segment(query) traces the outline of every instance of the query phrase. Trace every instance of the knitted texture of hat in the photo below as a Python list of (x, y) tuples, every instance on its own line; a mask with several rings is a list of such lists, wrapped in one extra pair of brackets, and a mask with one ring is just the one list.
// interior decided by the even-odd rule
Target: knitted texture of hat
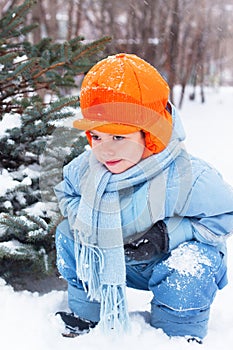
[[(80, 97), (80, 103), (81, 109), (84, 109), (94, 105), (112, 102), (126, 102), (139, 104), (154, 110), (159, 113), (163, 112), (167, 104), (169, 93), (169, 88), (166, 82), (154, 67), (142, 59), (132, 54), (117, 54), (117, 55), (109, 57), (97, 63), (88, 73), (84, 79), (82, 85)], [(127, 116), (126, 118), (126, 125), (127, 123)]]
[[(97, 120), (100, 125), (102, 121), (106, 126), (104, 132), (109, 132), (106, 123), (111, 123), (114, 127), (114, 123), (140, 127), (145, 133), (146, 147), (153, 153), (159, 153), (166, 147), (169, 141), (172, 130), (172, 118), (170, 114), (166, 109), (170, 90), (168, 85), (155, 68), (145, 61), (135, 55), (122, 53), (114, 56), (110, 56), (97, 63), (87, 74), (84, 79), (82, 84), (80, 98), (80, 104), (82, 112), (85, 118), (93, 120)], [(74, 122), (74, 126), (89, 131), (92, 127), (87, 122), (86, 126), (82, 125), (82, 121)], [(99, 113), (95, 113), (94, 106), (108, 110), (112, 104), (112, 113)], [(120, 120), (112, 116), (116, 111), (119, 107), (118, 117)], [(140, 123), (138, 123), (138, 115), (143, 115)], [(131, 110), (133, 105), (138, 107), (138, 109)], [(152, 128), (145, 123), (148, 119)], [(125, 126), (123, 134), (127, 132)], [(156, 123), (159, 118), (159, 125)], [(98, 108), (97, 112), (101, 111)]]

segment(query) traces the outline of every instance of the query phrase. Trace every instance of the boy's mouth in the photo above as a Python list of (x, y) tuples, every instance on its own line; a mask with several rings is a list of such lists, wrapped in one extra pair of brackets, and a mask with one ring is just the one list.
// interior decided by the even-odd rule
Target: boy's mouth
[(108, 167), (114, 166), (120, 163), (121, 161), (121, 159), (117, 160), (110, 160), (105, 162), (106, 166), (110, 166)]

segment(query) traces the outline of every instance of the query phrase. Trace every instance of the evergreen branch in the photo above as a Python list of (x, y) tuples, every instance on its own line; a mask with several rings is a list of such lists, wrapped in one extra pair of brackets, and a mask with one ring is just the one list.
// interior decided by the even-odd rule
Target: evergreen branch
[(64, 220), (64, 217), (61, 215), (59, 215), (57, 219), (49, 225), (50, 229), (49, 230), (49, 234), (52, 236), (54, 236), (56, 231), (57, 226)]
[(72, 53), (72, 51), (68, 42), (64, 42), (61, 46), (61, 57), (65, 57), (65, 60), (63, 61), (68, 62), (70, 60)]
[(0, 216), (0, 224), (4, 226), (10, 227), (15, 229), (16, 228), (20, 229), (24, 233), (26, 233), (28, 229), (28, 228), (24, 221), (23, 221), (18, 217), (13, 216), (6, 214), (4, 214)]
[(41, 217), (30, 214), (29, 214), (26, 212), (24, 212), (24, 216), (31, 221), (37, 225), (38, 227), (43, 229), (46, 230), (48, 229), (48, 225), (45, 220), (44, 221)]
[(77, 36), (69, 40), (69, 43), (71, 47), (75, 48), (77, 44), (78, 43), (79, 43), (85, 40), (85, 37), (80, 35)]
[(32, 79), (34, 79), (34, 80), (39, 78), (41, 76), (47, 72), (59, 67), (64, 66), (65, 62), (60, 62), (56, 63), (44, 69), (33, 76), (32, 75)]
[(19, 105), (13, 104), (10, 102), (8, 103), (2, 104), (0, 107), (0, 114), (9, 113), (17, 113), (21, 115), (24, 111), (24, 107)]
[[(92, 43), (84, 46), (83, 47), (82, 51), (77, 54), (70, 59), (69, 58), (69, 55), (67, 51), (66, 55), (67, 53), (67, 60), (64, 60), (60, 62), (56, 62), (56, 63), (44, 69), (36, 74), (31, 78), (36, 79), (49, 71), (53, 70), (59, 67), (61, 67), (67, 64), (69, 64), (69, 60), (72, 63), (76, 62), (79, 59), (86, 56), (88, 53), (92, 52), (92, 53), (96, 51), (102, 45), (112, 40), (111, 39), (110, 37), (105, 37)], [(68, 47), (67, 43), (66, 46), (67, 47)]]
[(10, 81), (16, 78), (14, 77), (16, 76), (20, 76), (20, 75), (28, 70), (33, 70), (33, 67), (38, 64), (39, 60), (38, 58), (32, 58), (32, 59), (17, 66), (14, 72), (10, 73), (8, 77), (5, 78), (6, 81)]
[[(40, 157), (46, 150), (46, 142), (54, 139), (55, 121), (73, 115), (75, 106), (79, 106), (79, 96), (63, 98), (64, 87), (77, 87), (74, 77), (87, 71), (98, 58), (97, 54), (100, 49), (109, 39), (104, 38), (93, 43), (85, 44), (81, 42), (84, 38), (76, 37), (62, 44), (55, 42), (50, 38), (45, 38), (36, 44), (28, 42), (24, 35), (34, 28), (34, 24), (27, 25), (25, 19), (30, 8), (34, 4), (34, 0), (26, 0), (21, 2), (21, 6), (11, 9), (0, 22), (0, 60), (1, 64), (0, 73), (0, 118), (7, 117), (6, 113), (19, 113), (19, 124), (8, 128), (7, 133), (0, 139), (1, 157), (0, 166), (9, 171), (15, 171), (11, 175), (16, 185), (8, 188), (0, 200), (0, 220), (1, 230), (0, 241), (7, 243), (2, 245), (3, 249), (8, 246), (10, 250), (2, 254), (0, 246), (0, 273), (22, 275), (22, 269), (26, 269), (26, 274), (34, 269), (38, 272), (46, 273), (48, 263), (54, 265), (55, 249), (54, 235), (57, 225), (64, 219), (59, 214), (57, 202), (52, 188), (54, 181), (61, 178), (61, 173), (52, 167), (50, 163), (58, 163), (65, 164), (83, 151), (86, 144), (77, 131), (67, 128), (67, 132), (62, 134), (62, 141), (59, 137), (53, 141), (53, 150), (56, 156), (49, 154), (45, 166), (44, 189), (40, 181), (38, 172), (41, 168)], [(50, 206), (46, 213), (36, 216), (29, 210), (31, 206), (40, 202), (41, 198), (46, 199)], [(57, 96), (57, 101), (45, 103), (43, 99), (43, 95), (38, 92), (42, 89)], [(24, 169), (29, 174), (24, 181)], [(72, 142), (73, 151), (72, 156), (70, 150), (70, 142)], [(29, 175), (31, 170), (34, 176)], [(8, 206), (7, 201), (11, 201)], [(61, 156), (58, 160), (57, 155)]]
[[(0, 259), (10, 259), (16, 261), (22, 261), (33, 260), (37, 257), (36, 256), (35, 252), (32, 251), (32, 249), (27, 249), (27, 247), (22, 245), (15, 248), (13, 250), (6, 246), (2, 245), (0, 247)], [(19, 242), (18, 244), (23, 244)]]
[[(3, 18), (4, 19), (0, 21), (0, 27), (6, 29), (2, 31), (1, 36), (6, 38), (7, 36), (8, 38), (7, 32), (11, 35), (13, 34), (11, 34), (19, 25), (23, 23), (23, 17), (30, 9), (36, 2), (35, 0), (25, 0), (23, 4), (20, 6), (11, 10), (8, 16)], [(14, 34), (18, 36), (22, 34), (21, 30), (16, 30)]]
[(51, 115), (51, 114), (61, 110), (62, 108), (74, 105), (74, 106), (78, 104), (76, 103), (79, 103), (79, 97), (72, 97), (74, 98), (63, 99), (63, 100), (58, 102), (54, 102), (46, 112), (42, 114), (42, 119), (43, 117), (44, 116)]
[(84, 56), (91, 52), (93, 53), (94, 52), (98, 49), (103, 45), (112, 40), (111, 37), (107, 37), (107, 36), (99, 40), (95, 41), (90, 44), (85, 45), (82, 50), (82, 51), (77, 54), (74, 53), (74, 55), (71, 60), (72, 64), (73, 63), (77, 61)]
[(5, 54), (0, 56), (0, 63), (4, 65), (5, 64), (8, 62), (9, 62), (16, 58), (18, 55), (15, 51), (11, 50), (13, 51), (9, 51)]
[(31, 24), (29, 25), (28, 25), (20, 29), (20, 34), (24, 35), (24, 36), (32, 31), (32, 30), (37, 28), (38, 26), (38, 24)]
[[(0, 98), (0, 101), (3, 101), (8, 98), (14, 96), (25, 96), (25, 94), (27, 95), (36, 91), (38, 91), (42, 89), (47, 89), (48, 87), (48, 82), (41, 82), (34, 88), (33, 88), (28, 84), (19, 84), (21, 85), (17, 86), (17, 90), (15, 89), (11, 93), (9, 92)], [(9, 89), (11, 88), (16, 88), (16, 85), (14, 84), (10, 84), (7, 88)], [(4, 88), (6, 89), (6, 87)], [(23, 90), (24, 89), (26, 90)]]

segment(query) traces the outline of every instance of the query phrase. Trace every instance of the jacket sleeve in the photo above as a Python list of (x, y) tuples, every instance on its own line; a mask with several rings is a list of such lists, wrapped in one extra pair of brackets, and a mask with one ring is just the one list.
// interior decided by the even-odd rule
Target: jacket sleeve
[(215, 169), (209, 168), (202, 173), (197, 179), (187, 200), (188, 204), (183, 214), (183, 215), (191, 217), (195, 237), (202, 242), (217, 245), (227, 238), (233, 231), (233, 190), (230, 185), (225, 182), (220, 174)]
[(196, 180), (188, 197), (184, 207), (180, 214), (183, 216), (189, 217), (192, 223), (194, 235), (197, 240), (213, 245), (217, 245), (225, 240), (229, 235), (233, 233), (233, 190), (231, 186), (225, 182), (220, 174), (213, 168), (209, 167), (202, 172)]
[(70, 163), (64, 167), (63, 174), (63, 180), (59, 184), (55, 186), (54, 191), (56, 196), (58, 200), (59, 206), (61, 212), (64, 217), (68, 218), (69, 224), (71, 229), (72, 229), (76, 216), (81, 197), (79, 191), (79, 180), (77, 174), (74, 170), (75, 166), (71, 163)]
[(219, 173), (207, 163), (197, 158), (191, 157), (186, 164), (186, 168), (181, 163), (181, 166), (174, 166), (171, 170), (170, 177), (170, 181), (168, 185), (168, 198), (166, 206), (166, 217), (165, 222), (168, 228), (170, 243), (170, 249), (174, 249), (179, 244), (185, 241), (194, 239), (198, 241), (216, 246), (220, 246), (225, 245), (225, 240), (233, 231), (233, 190), (231, 186), (225, 182)]

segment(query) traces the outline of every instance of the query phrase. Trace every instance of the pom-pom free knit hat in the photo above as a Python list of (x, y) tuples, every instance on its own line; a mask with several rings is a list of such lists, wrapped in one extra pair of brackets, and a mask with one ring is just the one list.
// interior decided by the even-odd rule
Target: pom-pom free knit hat
[(81, 86), (80, 103), (83, 118), (75, 120), (73, 124), (75, 128), (87, 131), (95, 129), (104, 132), (114, 134), (125, 134), (134, 132), (140, 130), (144, 131), (146, 147), (153, 153), (159, 153), (166, 147), (170, 139), (172, 131), (172, 118), (166, 107), (167, 107), (169, 94), (169, 86), (155, 68), (145, 61), (137, 56), (132, 54), (121, 53), (102, 60), (92, 67), (85, 77)]

